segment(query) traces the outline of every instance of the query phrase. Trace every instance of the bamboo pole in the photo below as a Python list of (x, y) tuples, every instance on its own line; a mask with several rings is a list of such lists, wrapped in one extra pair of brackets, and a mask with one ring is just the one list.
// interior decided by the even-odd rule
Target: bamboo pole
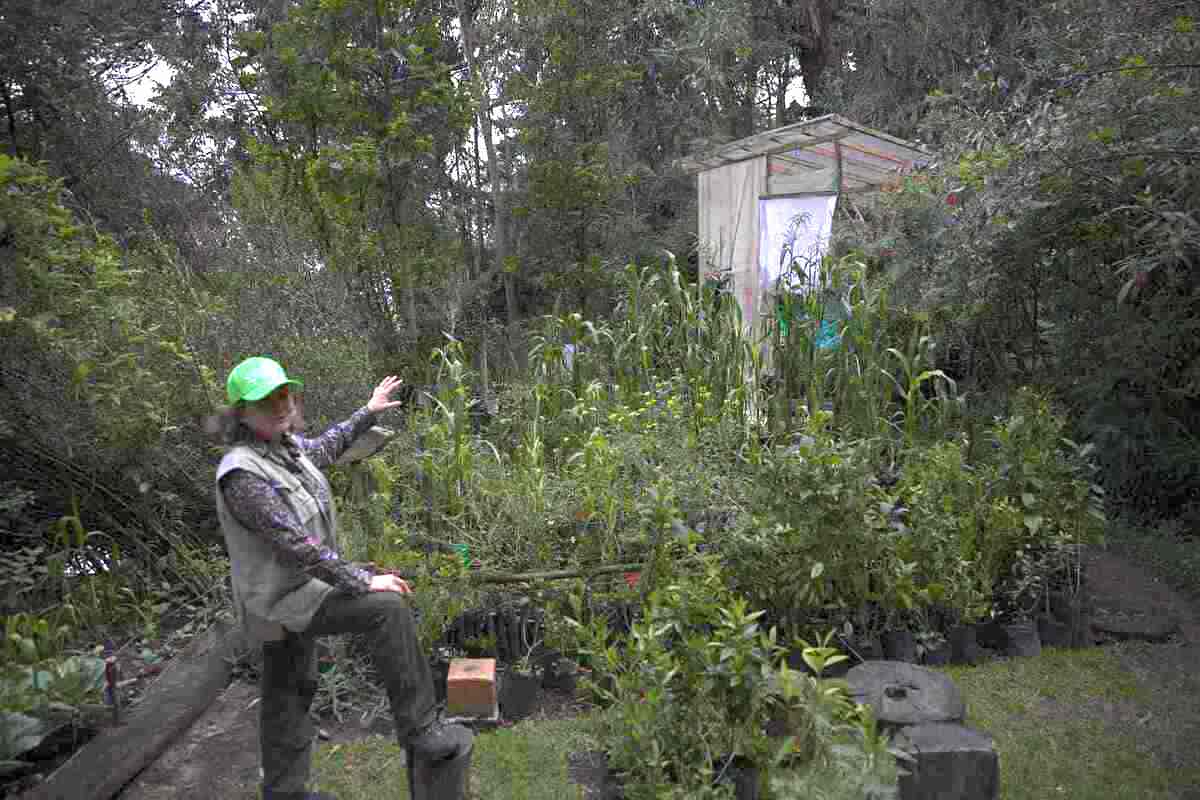
[(503, 584), (591, 577), (601, 575), (638, 571), (642, 571), (646, 565), (641, 563), (624, 564), (600, 566), (588, 569), (569, 569), (522, 573), (477, 573), (468, 576), (467, 580), (474, 583), (491, 584)]
[[(508, 584), (567, 579), (572, 578), (588, 578), (597, 576), (630, 572), (640, 572), (648, 569), (645, 563), (629, 563), (631, 564), (605, 565), (587, 569), (570, 569), (520, 573), (470, 573), (462, 579), (465, 583), (482, 584)], [(413, 580), (415, 576), (396, 570), (380, 570), (381, 573), (391, 574), (406, 580)]]

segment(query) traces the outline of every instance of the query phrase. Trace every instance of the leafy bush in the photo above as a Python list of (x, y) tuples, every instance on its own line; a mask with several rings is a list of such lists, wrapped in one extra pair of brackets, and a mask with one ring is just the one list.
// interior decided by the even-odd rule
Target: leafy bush
[[(895, 782), (894, 758), (887, 754), (866, 710), (851, 703), (839, 684), (795, 673), (782, 663), (784, 649), (777, 640), (775, 629), (763, 630), (759, 624), (763, 611), (751, 612), (745, 599), (730, 591), (718, 562), (709, 558), (700, 574), (669, 584), (651, 594), (644, 618), (634, 625), (628, 637), (611, 636), (602, 621), (580, 630), (580, 648), (590, 659), (595, 690), (611, 704), (602, 715), (601, 736), (611, 767), (623, 776), (626, 797), (715, 797), (728, 790), (715, 780), (741, 759), (760, 767), (760, 781), (779, 785), (785, 798), (789, 787), (802, 785), (808, 772), (819, 769), (828, 789), (861, 782), (882, 793)], [(861, 770), (851, 776), (850, 762)], [(809, 654), (824, 660), (829, 654)], [(770, 723), (777, 729), (768, 736)]]
[(797, 634), (810, 617), (823, 615), (828, 609), (853, 609), (880, 593), (887, 580), (887, 539), (867, 524), (870, 479), (874, 471), (869, 444), (843, 442), (825, 429), (820, 412), (794, 445), (766, 450), (761, 454), (747, 504), (750, 510), (735, 529), (715, 542), (727, 566), (730, 584), (756, 607), (766, 609), (774, 622)]

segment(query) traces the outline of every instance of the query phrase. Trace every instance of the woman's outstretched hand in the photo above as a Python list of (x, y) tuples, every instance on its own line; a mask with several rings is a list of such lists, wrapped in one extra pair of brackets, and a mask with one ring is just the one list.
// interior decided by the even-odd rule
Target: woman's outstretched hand
[(375, 388), (371, 397), (366, 406), (369, 412), (376, 414), (403, 405), (402, 401), (394, 401), (390, 399), (392, 393), (403, 383), (402, 379), (396, 376), (388, 376)]
[(370, 583), (370, 591), (375, 592), (396, 592), (402, 594), (412, 594), (412, 590), (408, 582), (395, 575), (386, 573), (372, 577)]

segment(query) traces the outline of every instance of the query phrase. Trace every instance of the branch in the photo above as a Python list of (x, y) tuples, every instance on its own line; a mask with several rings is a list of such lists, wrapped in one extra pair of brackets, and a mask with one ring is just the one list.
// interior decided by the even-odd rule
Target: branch
[(504, 573), (478, 573), (469, 577), (470, 582), (489, 584), (517, 583), (575, 578), (583, 578), (607, 574), (612, 574), (644, 570), (646, 565), (642, 563), (624, 564), (600, 566), (591, 568), (571, 569), (512, 574)]
[(1072, 168), (1088, 166), (1098, 160), (1112, 160), (1141, 157), (1172, 156), (1184, 158), (1191, 158), (1200, 157), (1200, 150), (1165, 149), (1161, 150), (1138, 151), (1102, 154), (1092, 157), (1085, 161), (1069, 162), (1060, 160), (1061, 166)]
[(1200, 68), (1200, 64), (1185, 64), (1167, 64), (1133, 65), (1110, 68), (1087, 72), (1075, 73), (1069, 77), (1073, 78), (1087, 77), (1131, 70), (1172, 69), (1195, 69)]
[(490, 268), (475, 278), (465, 283), (459, 291), (460, 302), (464, 306), (468, 305), (479, 291), (489, 287), (496, 277), (500, 274), (503, 264), (498, 261)]

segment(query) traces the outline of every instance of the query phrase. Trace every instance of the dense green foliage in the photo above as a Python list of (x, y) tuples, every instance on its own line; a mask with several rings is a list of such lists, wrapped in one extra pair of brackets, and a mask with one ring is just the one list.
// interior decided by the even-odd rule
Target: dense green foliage
[[(811, 413), (779, 401), (786, 379), (761, 392), (726, 378), (757, 366), (743, 340), (719, 335), (736, 324), (736, 308), (690, 283), (671, 265), (627, 270), (622, 309), (654, 295), (652, 307), (594, 324), (575, 315), (549, 319), (530, 356), (531, 374), (501, 397), (502, 415), (475, 429), (468, 387), (474, 382), (456, 342), (436, 353), (441, 388), (386, 453), (367, 462), (374, 489), (354, 497), (344, 540), (351, 558), (368, 558), (401, 571), (421, 586), (422, 634), (431, 647), (446, 624), (473, 602), (493, 607), (480, 584), (500, 575), (550, 606), (540, 645), (569, 653), (590, 670), (598, 701), (608, 705), (603, 741), (632, 794), (676, 791), (687, 797), (704, 790), (731, 754), (765, 766), (785, 797), (817, 776), (839, 792), (888, 779), (867, 719), (836, 688), (781, 667), (787, 650), (835, 631), (834, 647), (867, 648), (885, 630), (907, 629), (933, 645), (958, 623), (983, 619), (1030, 620), (1054, 592), (1078, 593), (1078, 546), (1098, 541), (1104, 520), (1100, 489), (1092, 483), (1091, 448), (1071, 443), (1048, 401), (1029, 389), (1013, 393), (1011, 415), (980, 419), (945, 386), (946, 400), (911, 399), (925, 379), (889, 380), (897, 392), (873, 394), (851, 380), (865, 371), (891, 379), (895, 361), (920, 369), (897, 348), (872, 348), (862, 336), (823, 370), (834, 410)], [(904, 323), (864, 306), (857, 311), (863, 329), (887, 331)], [(781, 713), (800, 729), (787, 747), (763, 731)], [(612, 610), (631, 603), (641, 611), (628, 634), (612, 627)], [(564, 593), (536, 575), (561, 569), (584, 576)], [(613, 563), (638, 565), (636, 580), (593, 571)], [(475, 567), (466, 570), (450, 548), (466, 544)], [(568, 370), (562, 356), (563, 340), (578, 345)], [(812, 352), (798, 325), (793, 347)], [(836, 653), (806, 646), (807, 658)], [(834, 747), (841, 736), (866, 746)], [(865, 296), (874, 295), (866, 279), (855, 285)], [(448, 552), (425, 555), (431, 542)]]
[(978, 55), (968, 71), (938, 79), (913, 106), (921, 108), (919, 131), (937, 150), (928, 170), (866, 208), (846, 243), (875, 253), (905, 289), (897, 296), (939, 314), (951, 349), (939, 358), (972, 387), (999, 393), (1026, 381), (1049, 387), (1072, 411), (1074, 432), (1095, 443), (1108, 488), (1146, 512), (1177, 515), (1196, 502), (1198, 440), (1196, 320), (1200, 301), (1194, 274), (1198, 237), (1195, 188), (1200, 177), (1195, 144), (1198, 37), (1194, 20), (1179, 3), (1148, 3), (1133, 25), (1118, 23), (1105, 3), (1065, 2), (1028, 7), (1010, 46)]

